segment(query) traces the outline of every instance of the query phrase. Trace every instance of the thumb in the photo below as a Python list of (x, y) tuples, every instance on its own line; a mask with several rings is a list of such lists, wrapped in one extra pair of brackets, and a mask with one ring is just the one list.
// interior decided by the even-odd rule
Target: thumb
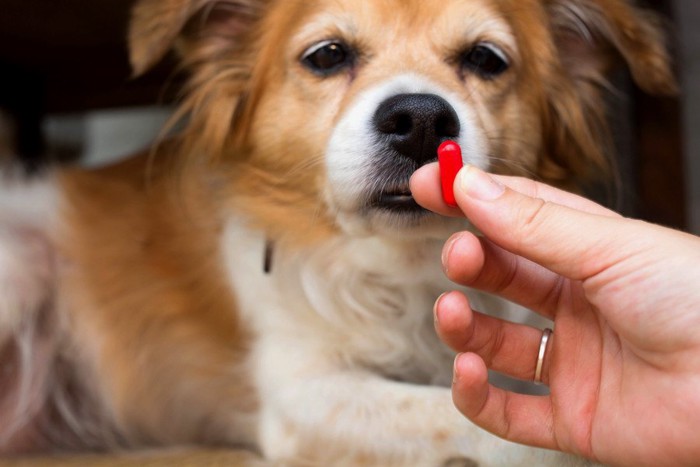
[(459, 173), (455, 183), (455, 196), (459, 206), (469, 220), (491, 241), (506, 250), (535, 262), (563, 276), (576, 280), (584, 280), (597, 274), (622, 259), (631, 246), (630, 240), (639, 235), (637, 222), (622, 218), (583, 211), (539, 198), (526, 195), (507, 186), (474, 166), (466, 166)]

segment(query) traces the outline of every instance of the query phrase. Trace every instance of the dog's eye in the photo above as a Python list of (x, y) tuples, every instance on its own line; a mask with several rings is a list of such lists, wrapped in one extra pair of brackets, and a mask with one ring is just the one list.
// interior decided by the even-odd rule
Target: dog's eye
[(485, 79), (492, 79), (506, 71), (509, 66), (508, 60), (503, 52), (494, 45), (486, 43), (481, 43), (468, 50), (462, 57), (462, 66), (468, 70), (477, 74)]
[(324, 76), (330, 75), (352, 64), (352, 54), (346, 45), (338, 41), (324, 41), (313, 46), (306, 50), (302, 56), (301, 61), (306, 67), (315, 73)]

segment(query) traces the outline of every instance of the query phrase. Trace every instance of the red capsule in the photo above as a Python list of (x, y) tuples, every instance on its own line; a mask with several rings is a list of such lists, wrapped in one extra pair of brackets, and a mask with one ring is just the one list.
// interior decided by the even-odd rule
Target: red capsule
[(448, 206), (457, 207), (457, 204), (454, 193), (454, 183), (458, 172), (463, 166), (462, 156), (460, 147), (456, 142), (448, 140), (442, 143), (438, 149), (438, 160), (439, 164), (443, 199)]

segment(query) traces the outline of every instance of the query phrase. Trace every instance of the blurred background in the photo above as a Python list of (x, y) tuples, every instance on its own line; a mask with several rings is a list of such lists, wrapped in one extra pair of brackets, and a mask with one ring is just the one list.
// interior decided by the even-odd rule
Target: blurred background
[[(145, 76), (135, 79), (130, 75), (125, 39), (129, 13), (133, 0), (0, 0), (0, 158), (19, 156), (29, 170), (36, 170), (48, 162), (99, 165), (145, 147), (155, 138), (171, 111), (179, 83), (173, 71), (173, 59), (167, 60)], [(619, 148), (619, 164), (622, 187), (614, 206), (626, 214), (700, 234), (700, 84), (700, 0), (649, 0), (643, 3), (668, 18), (674, 56), (683, 91), (679, 98), (655, 98), (642, 94), (624, 74), (613, 80), (621, 92), (612, 98), (613, 126)]]

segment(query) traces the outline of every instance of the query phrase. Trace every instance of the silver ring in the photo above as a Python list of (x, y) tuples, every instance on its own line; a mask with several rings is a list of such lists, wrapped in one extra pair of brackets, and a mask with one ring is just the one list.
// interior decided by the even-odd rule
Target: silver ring
[(542, 379), (542, 372), (544, 360), (548, 342), (553, 332), (551, 328), (546, 328), (543, 332), (541, 339), (537, 360), (536, 365), (535, 374), (533, 382), (538, 385), (543, 384)]

